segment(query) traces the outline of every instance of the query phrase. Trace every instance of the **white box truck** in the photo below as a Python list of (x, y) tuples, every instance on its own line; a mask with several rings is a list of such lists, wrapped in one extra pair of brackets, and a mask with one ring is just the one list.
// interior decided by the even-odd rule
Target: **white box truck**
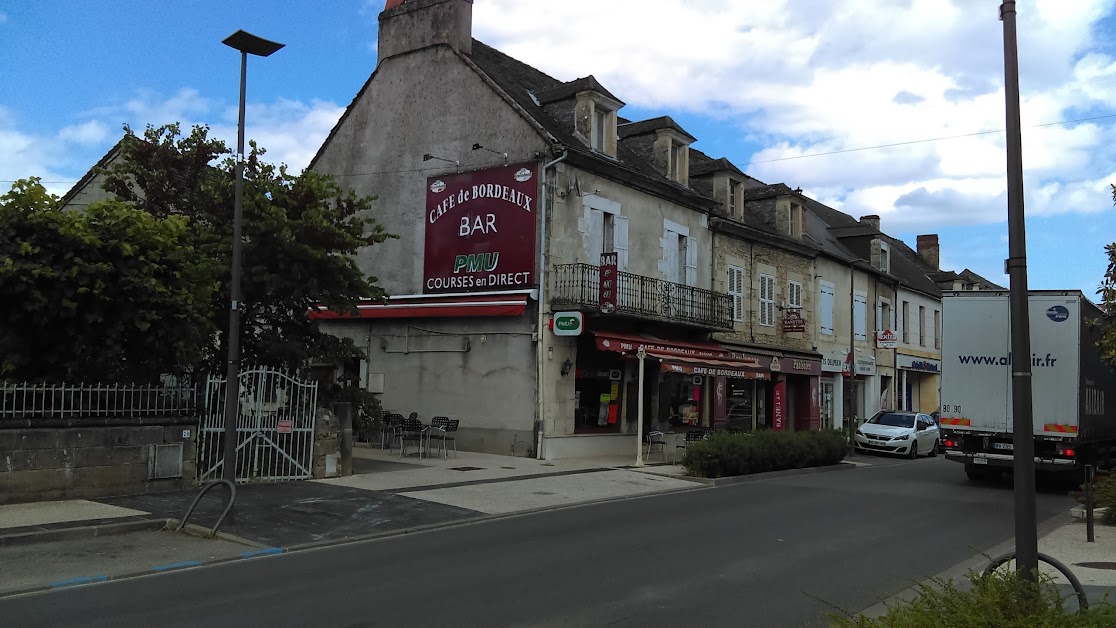
[[(1102, 361), (1096, 343), (1099, 334), (1092, 324), (1102, 312), (1078, 291), (1030, 291), (1029, 302), (1032, 383), (1035, 471), (1077, 474), (1085, 463), (1109, 469), (1116, 460), (1116, 403), (1106, 404), (1106, 393), (1116, 390), (1116, 372)], [(946, 458), (964, 464), (968, 477), (980, 480), (1013, 467), (1012, 365), (1018, 358), (1011, 353), (1009, 291), (967, 291), (943, 293), (942, 369), (940, 421)]]

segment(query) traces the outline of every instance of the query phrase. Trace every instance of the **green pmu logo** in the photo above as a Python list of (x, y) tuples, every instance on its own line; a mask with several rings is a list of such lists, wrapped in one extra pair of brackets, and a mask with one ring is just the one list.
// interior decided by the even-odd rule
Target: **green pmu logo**
[(498, 267), (499, 252), (494, 253), (481, 253), (455, 256), (454, 267), (453, 271), (455, 274), (463, 272), (473, 273), (476, 272), (492, 272)]

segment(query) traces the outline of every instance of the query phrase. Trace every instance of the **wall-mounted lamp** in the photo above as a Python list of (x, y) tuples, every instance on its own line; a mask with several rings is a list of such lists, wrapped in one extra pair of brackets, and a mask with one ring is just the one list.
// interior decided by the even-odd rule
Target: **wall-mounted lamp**
[(507, 165), (508, 161), (508, 153), (499, 151), (486, 147), (479, 143), (475, 143), (471, 146), (473, 151), (480, 150), (485, 150), (493, 153), (502, 156), (504, 160), (504, 164)]
[(424, 162), (431, 160), (438, 160), (450, 163), (454, 163), (456, 166), (460, 166), (460, 161), (435, 156), (429, 153), (425, 153), (422, 158)]
[(565, 376), (569, 374), (573, 368), (573, 364), (568, 357), (563, 363), (561, 367), (561, 375)]

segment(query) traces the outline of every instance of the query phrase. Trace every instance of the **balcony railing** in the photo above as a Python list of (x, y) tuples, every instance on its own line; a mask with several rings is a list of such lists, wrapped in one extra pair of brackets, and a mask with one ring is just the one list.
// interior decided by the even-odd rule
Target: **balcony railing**
[[(617, 272), (616, 313), (632, 315), (723, 329), (733, 329), (731, 295), (630, 273)], [(551, 296), (552, 305), (560, 307), (599, 307), (599, 267), (587, 264), (565, 264), (554, 267), (554, 289)]]

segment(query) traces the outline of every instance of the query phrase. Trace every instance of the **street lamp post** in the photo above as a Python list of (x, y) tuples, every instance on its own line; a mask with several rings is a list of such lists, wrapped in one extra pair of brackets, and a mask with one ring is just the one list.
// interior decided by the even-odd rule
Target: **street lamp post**
[(636, 466), (640, 467), (644, 466), (642, 441), (643, 435), (644, 409), (644, 380), (646, 351), (644, 346), (641, 344), (637, 350), (637, 355), (639, 362), (637, 392), (638, 399), (637, 404), (637, 449)]
[(1006, 122), (1007, 183), (1009, 256), (1005, 263), (1010, 279), (1010, 325), (1012, 354), (1015, 358), (1010, 366), (1012, 372), (1013, 462), (1015, 521), (1015, 540), (1017, 569), (1023, 578), (1034, 580), (1038, 564), (1033, 423), (1029, 306), (1024, 206), (1018, 59), (1015, 0), (1005, 0), (1000, 7), (1000, 17), (1003, 22)]
[(239, 397), (239, 335), (241, 300), (241, 276), (244, 154), (245, 136), (245, 104), (247, 59), (248, 53), (266, 58), (285, 45), (264, 39), (239, 29), (221, 42), (241, 52), (237, 149), (235, 168), (234, 211), (230, 291), (230, 311), (228, 337), (228, 358), (224, 415), (224, 435), (223, 478), (235, 483), (237, 446), (236, 421)]

